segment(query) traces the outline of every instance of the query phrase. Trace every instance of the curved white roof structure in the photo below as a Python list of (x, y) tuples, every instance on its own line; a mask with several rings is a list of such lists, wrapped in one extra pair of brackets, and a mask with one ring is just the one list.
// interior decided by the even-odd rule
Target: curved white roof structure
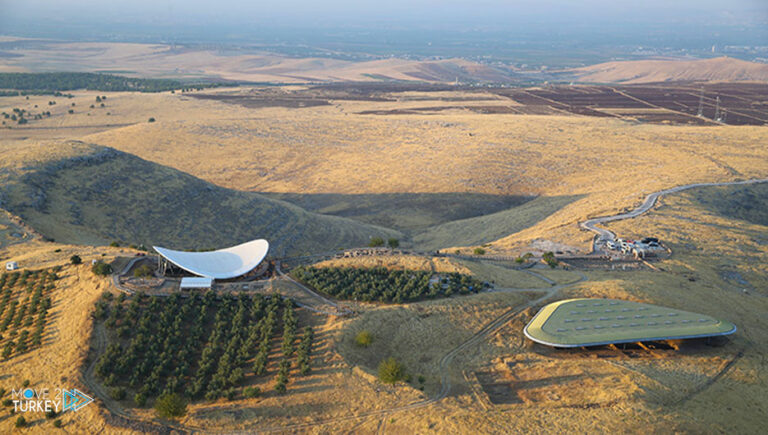
[(190, 252), (178, 251), (155, 246), (153, 247), (161, 256), (182, 269), (196, 275), (214, 279), (228, 279), (237, 277), (248, 273), (260, 264), (266, 256), (270, 245), (266, 240), (258, 239), (232, 247), (209, 252)]

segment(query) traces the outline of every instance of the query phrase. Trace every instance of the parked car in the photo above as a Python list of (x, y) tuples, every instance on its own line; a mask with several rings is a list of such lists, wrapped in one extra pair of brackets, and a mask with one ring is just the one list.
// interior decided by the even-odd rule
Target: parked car
[(606, 244), (607, 248), (612, 250), (616, 250), (618, 246), (615, 242), (611, 241), (607, 241)]

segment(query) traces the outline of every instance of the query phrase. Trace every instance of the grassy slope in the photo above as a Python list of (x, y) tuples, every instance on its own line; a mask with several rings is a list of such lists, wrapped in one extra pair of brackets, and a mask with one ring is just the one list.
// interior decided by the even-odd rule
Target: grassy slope
[(414, 242), (417, 246), (429, 249), (443, 248), (455, 246), (477, 245), (494, 241), (532, 226), (558, 210), (576, 200), (579, 196), (560, 196), (556, 197), (541, 197), (514, 208), (487, 215), (450, 222), (436, 226), (414, 237)]
[(164, 167), (112, 149), (75, 143), (55, 145), (71, 149), (70, 155), (63, 159), (55, 158), (27, 165), (6, 176), (5, 191), (6, 207), (47, 236), (61, 241), (98, 244), (113, 240), (136, 243), (157, 244), (187, 249), (201, 249), (225, 246), (263, 237), (271, 241), (275, 254), (325, 251), (340, 247), (364, 245), (371, 236), (399, 237), (397, 232), (340, 218), (309, 213), (293, 205), (248, 192), (240, 192), (216, 186), (174, 169)]

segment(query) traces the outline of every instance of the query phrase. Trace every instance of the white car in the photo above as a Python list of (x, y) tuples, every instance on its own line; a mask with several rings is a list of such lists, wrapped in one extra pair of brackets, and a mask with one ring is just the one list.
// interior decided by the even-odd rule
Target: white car
[(607, 241), (606, 244), (607, 248), (613, 250), (617, 249), (618, 245), (615, 242), (611, 241)]

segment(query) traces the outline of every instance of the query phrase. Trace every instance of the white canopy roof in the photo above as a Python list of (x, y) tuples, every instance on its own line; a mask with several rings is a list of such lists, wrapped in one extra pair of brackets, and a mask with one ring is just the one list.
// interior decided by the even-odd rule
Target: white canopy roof
[(177, 251), (155, 246), (153, 247), (161, 256), (182, 269), (199, 276), (215, 279), (228, 279), (240, 276), (249, 272), (259, 265), (267, 255), (269, 245), (266, 240), (258, 239), (232, 247), (209, 252), (191, 252)]
[(211, 288), (213, 283), (213, 279), (204, 277), (183, 277), (181, 280), (180, 287), (181, 289), (196, 288)]

